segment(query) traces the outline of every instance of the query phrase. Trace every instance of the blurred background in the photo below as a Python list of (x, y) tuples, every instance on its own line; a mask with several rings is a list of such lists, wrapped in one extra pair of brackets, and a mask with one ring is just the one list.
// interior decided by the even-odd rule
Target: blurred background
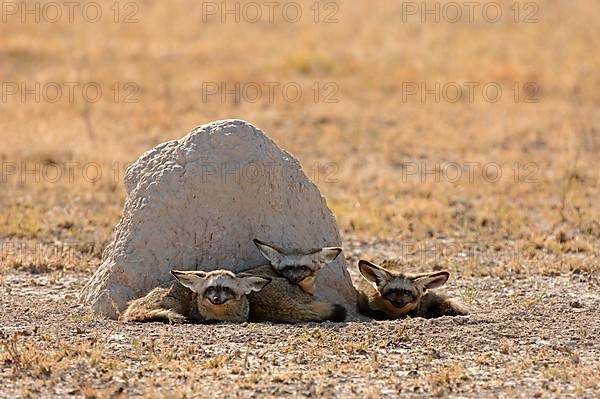
[[(443, 266), (473, 274), (590, 270), (600, 242), (600, 157), (600, 73), (597, 4), (594, 0), (517, 2), (511, 1), (478, 2), (330, 1), (257, 2), (235, 1), (204, 2), (139, 0), (134, 2), (76, 2), (71, 7), (59, 2), (3, 2), (0, 27), (1, 139), (0, 239), (6, 260), (1, 267), (42, 271), (50, 269), (94, 270), (100, 262), (102, 250), (119, 219), (125, 197), (123, 178), (127, 165), (158, 143), (182, 137), (195, 126), (226, 117), (249, 120), (297, 157), (326, 197), (343, 232), (346, 243), (368, 257), (370, 247), (380, 245), (391, 248), (403, 242), (475, 242), (481, 250), (501, 251), (523, 243), (529, 257), (538, 259), (533, 270), (518, 262), (502, 262), (483, 271), (476, 265), (447, 264)], [(39, 251), (54, 251), (64, 243), (74, 244), (73, 257), (39, 256)], [(11, 250), (8, 245), (36, 245), (32, 256)]]

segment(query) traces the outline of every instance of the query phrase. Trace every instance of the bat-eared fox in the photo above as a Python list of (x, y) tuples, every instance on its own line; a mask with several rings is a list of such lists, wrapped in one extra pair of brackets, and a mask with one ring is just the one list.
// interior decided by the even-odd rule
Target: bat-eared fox
[(263, 255), (270, 263), (270, 265), (277, 274), (285, 278), (292, 284), (298, 285), (302, 290), (313, 295), (316, 275), (321, 268), (334, 261), (343, 250), (338, 247), (328, 247), (304, 251), (294, 250), (287, 250), (265, 243), (255, 238), (253, 241)]
[(313, 296), (318, 270), (335, 260), (343, 249), (337, 247), (313, 249), (305, 251), (284, 249), (268, 244), (257, 239), (253, 239), (254, 243), (269, 263), (247, 271), (246, 273), (271, 279), (272, 283), (262, 291), (248, 295), (251, 304), (250, 319), (254, 321), (268, 321), (288, 323), (293, 323), (329, 321), (340, 322), (345, 320), (347, 310), (341, 305), (318, 301)]
[(341, 305), (318, 301), (312, 295), (317, 271), (323, 266), (334, 260), (341, 251), (341, 248), (325, 248), (304, 253), (296, 252), (285, 252), (261, 242), (256, 244), (263, 254), (267, 253), (271, 263), (237, 274), (224, 270), (217, 270), (212, 272), (192, 271), (171, 271), (176, 280), (170, 288), (156, 288), (144, 297), (131, 302), (121, 319), (125, 321), (202, 322), (219, 321), (240, 322), (249, 321), (257, 322), (268, 321), (282, 323), (295, 323), (328, 321), (340, 322), (345, 320), (347, 310)]
[(358, 266), (360, 272), (364, 278), (359, 285), (358, 305), (361, 313), (365, 315), (379, 320), (388, 319), (396, 319), (408, 316), (415, 317), (433, 318), (447, 315), (451, 316), (464, 315), (468, 313), (465, 306), (456, 300), (431, 290), (445, 284), (449, 277), (449, 272), (445, 271), (417, 274), (408, 274), (391, 271), (365, 260), (360, 260)]
[(216, 322), (220, 321), (237, 322), (244, 322), (248, 320), (250, 307), (247, 295), (251, 293), (260, 291), (271, 282), (270, 278), (254, 276), (240, 276), (226, 270), (217, 270), (209, 272), (197, 271), (180, 271), (174, 270), (170, 273), (177, 279), (169, 288), (157, 287), (145, 296), (131, 302), (121, 318), (124, 321), (160, 321), (173, 323), (194, 322)]

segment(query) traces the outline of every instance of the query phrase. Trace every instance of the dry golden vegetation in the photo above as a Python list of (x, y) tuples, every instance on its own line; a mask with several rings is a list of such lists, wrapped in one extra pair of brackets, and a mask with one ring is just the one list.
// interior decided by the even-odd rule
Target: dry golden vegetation
[(307, 397), (387, 397), (408, 396), (547, 397), (568, 396), (595, 397), (600, 389), (598, 357), (600, 350), (597, 333), (599, 327), (596, 313), (589, 310), (600, 305), (597, 292), (590, 284), (563, 277), (544, 277), (532, 279), (464, 278), (452, 284), (453, 294), (475, 289), (477, 311), (468, 317), (375, 322), (332, 323), (297, 325), (244, 324), (198, 325), (124, 324), (100, 318), (70, 306), (86, 275), (59, 276), (53, 272), (37, 275), (19, 273), (8, 275), (7, 286), (19, 288), (0, 290), (0, 300), (8, 311), (0, 315), (0, 392), (3, 397), (75, 396), (92, 398), (140, 396), (151, 397)]
[[(524, 327), (531, 311), (552, 317), (550, 307), (565, 303), (560, 294), (574, 287), (559, 284), (554, 291), (539, 284), (526, 298), (511, 291), (516, 279), (570, 274), (589, 296), (562, 309), (564, 326), (571, 310), (584, 308), (574, 337), (598, 323), (589, 313), (597, 310), (597, 277), (600, 242), (600, 54), (598, 6), (595, 0), (518, 2), (503, 0), (492, 2), (504, 12), (500, 22), (490, 23), (481, 13), (486, 1), (476, 8), (471, 23), (466, 6), (460, 21), (453, 23), (442, 17), (440, 22), (410, 14), (405, 1), (295, 0), (303, 13), (297, 22), (289, 22), (295, 13), (282, 15), (284, 3), (276, 3), (273, 24), (262, 1), (262, 16), (256, 24), (248, 1), (207, 2), (140, 0), (129, 2), (98, 1), (103, 14), (98, 22), (85, 21), (80, 3), (70, 23), (66, 6), (57, 24), (43, 20), (56, 16), (45, 1), (30, 2), (48, 13), (39, 20), (4, 7), (0, 27), (0, 132), (0, 290), (3, 300), (0, 361), (0, 395), (37, 396), (60, 384), (58, 395), (106, 396), (154, 392), (140, 387), (158, 387), (170, 378), (178, 381), (161, 395), (194, 393), (227, 376), (246, 394), (340, 394), (379, 397), (400, 392), (417, 394), (465, 394), (486, 388), (489, 395), (545, 392), (544, 396), (598, 393), (598, 340), (592, 336), (560, 349), (567, 340), (543, 339), (544, 322), (530, 334), (545, 343), (531, 348), (522, 332), (513, 334), (510, 328)], [(193, 330), (152, 327), (153, 339), (142, 342), (144, 330), (92, 319), (70, 320), (59, 335), (60, 317), (41, 326), (34, 317), (15, 322), (23, 308), (5, 302), (32, 276), (49, 275), (44, 283), (60, 292), (65, 275), (76, 276), (65, 307), (75, 302), (75, 291), (100, 263), (102, 251), (119, 219), (125, 196), (123, 178), (127, 165), (156, 144), (183, 136), (194, 126), (225, 117), (251, 121), (297, 157), (325, 195), (343, 231), (350, 261), (362, 257), (420, 268), (446, 267), (466, 279), (459, 294), (477, 309), (503, 308), (492, 322), (502, 326), (488, 342), (478, 328), (486, 323), (484, 316), (456, 327), (470, 352), (464, 359), (439, 354), (447, 344), (427, 326), (410, 320), (408, 334), (401, 323), (389, 323), (392, 344), (375, 337), (385, 322), (365, 327), (371, 338), (355, 339), (364, 330), (362, 324), (340, 330), (323, 327), (293, 329), (288, 344), (288, 328), (261, 331), (253, 346), (233, 344), (256, 325), (239, 332), (229, 327), (203, 328), (199, 335), (214, 337), (226, 330), (231, 352), (219, 351), (220, 340), (201, 350), (196, 339), (172, 348), (173, 339)], [(496, 379), (500, 370), (517, 379), (526, 369), (535, 391), (519, 391), (527, 381), (506, 385)], [(39, 326), (42, 330), (27, 337), (13, 335), (12, 325)], [(408, 344), (425, 345), (422, 332), (431, 333), (436, 350), (429, 354)], [(431, 367), (426, 371), (407, 368), (404, 352)], [(106, 341), (129, 331), (134, 338), (119, 349)], [(299, 372), (302, 364), (322, 365), (321, 355), (333, 362), (331, 368)], [(524, 306), (514, 325), (506, 321), (512, 306)], [(223, 8), (238, 5), (241, 15), (223, 15)], [(301, 87), (298, 102), (283, 87)], [(470, 341), (486, 346), (486, 351), (471, 350)], [(262, 379), (269, 379), (271, 391), (261, 390)], [(261, 339), (278, 343), (261, 349)], [(497, 101), (491, 101), (498, 86), (503, 90)], [(455, 101), (457, 87), (462, 88), (462, 99)], [(69, 307), (56, 313), (68, 318)], [(391, 389), (382, 378), (395, 381)], [(239, 98), (220, 89), (237, 91)], [(263, 94), (255, 101), (257, 86)]]
[[(600, 142), (597, 87), (600, 83), (594, 1), (578, 1), (573, 4), (539, 1), (539, 11), (521, 4), (518, 18), (508, 1), (499, 1), (504, 17), (497, 23), (487, 22), (480, 8), (454, 24), (448, 9), (439, 23), (407, 13), (402, 2), (357, 2), (320, 3), (318, 18), (312, 2), (298, 2), (304, 17), (291, 24), (292, 12), (274, 8), (272, 24), (267, 9), (258, 23), (244, 2), (238, 3), (240, 23), (231, 14), (221, 23), (224, 6), (217, 2), (217, 15), (204, 3), (139, 1), (136, 8), (119, 3), (118, 24), (111, 4), (100, 2), (103, 16), (98, 23), (88, 23), (78, 7), (70, 24), (67, 13), (55, 24), (44, 22), (54, 16), (49, 9), (38, 24), (19, 13), (4, 15), (7, 23), (0, 24), (0, 69), (4, 80), (0, 124), (3, 136), (0, 235), (6, 239), (44, 246), (76, 241), (78, 251), (68, 268), (86, 269), (99, 255), (120, 214), (124, 198), (123, 175), (127, 165), (156, 143), (181, 137), (195, 125), (222, 118), (236, 117), (251, 121), (296, 155), (323, 191), (343, 230), (351, 237), (422, 240), (428, 238), (535, 243), (539, 250), (553, 254), (575, 253), (596, 256), (600, 234), (598, 199)], [(485, 84), (499, 84), (503, 92), (496, 103), (493, 89), (483, 94)], [(235, 92), (237, 83), (239, 98), (221, 91), (212, 95), (215, 85)], [(300, 85), (303, 95), (283, 91), (284, 85)], [(98, 102), (93, 88), (82, 90), (89, 82), (102, 88)], [(25, 266), (36, 261), (16, 259), (11, 266)], [(457, 87), (462, 88), (462, 99), (453, 103)], [(56, 84), (61, 86), (63, 95), (56, 99)], [(439, 100), (424, 90), (437, 90)], [(263, 94), (254, 102), (257, 85)], [(476, 84), (471, 95), (468, 83)]]

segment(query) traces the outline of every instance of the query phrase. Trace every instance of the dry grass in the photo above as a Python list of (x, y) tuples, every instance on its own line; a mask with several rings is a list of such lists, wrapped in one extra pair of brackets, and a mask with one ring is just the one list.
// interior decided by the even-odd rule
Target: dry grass
[[(600, 387), (597, 353), (600, 348), (592, 309), (599, 303), (593, 286), (579, 286), (579, 297), (587, 310), (576, 313), (564, 300), (535, 308), (510, 305), (511, 298), (501, 294), (509, 289), (522, 303), (534, 292), (545, 290), (549, 298), (561, 295), (572, 283), (568, 278), (522, 279), (509, 283), (496, 279), (465, 279), (460, 285), (474, 287), (489, 294), (476, 299), (474, 313), (470, 318), (412, 319), (403, 321), (289, 326), (264, 324), (176, 325), (148, 324), (124, 324), (99, 318), (71, 307), (74, 299), (64, 300), (64, 292), (73, 295), (85, 278), (78, 277), (61, 286), (62, 295), (52, 289), (56, 284), (47, 281), (41, 294), (0, 292), (0, 297), (10, 308), (9, 313), (0, 315), (0, 378), (3, 382), (0, 392), (7, 396), (37, 397), (41, 395), (93, 397), (99, 398), (137, 395), (146, 397), (245, 396), (393, 397), (398, 395), (431, 396), (496, 396), (500, 393), (514, 397), (553, 397), (559, 395), (593, 397)], [(10, 273), (11, 283), (29, 274)], [(53, 313), (41, 308), (42, 303), (51, 306)], [(26, 306), (22, 300), (28, 295), (30, 299)], [(38, 275), (39, 283), (48, 277)]]
[(522, 277), (510, 280), (494, 278), (461, 278), (448, 287), (457, 294), (468, 289), (477, 293), (471, 300), (472, 315), (468, 317), (335, 324), (331, 323), (299, 325), (243, 324), (194, 325), (126, 324), (104, 319), (74, 307), (77, 292), (88, 277), (88, 273), (54, 272), (39, 274), (11, 270), (0, 290), (3, 311), (0, 318), (0, 396), (13, 397), (65, 396), (73, 395), (98, 398), (135, 395), (144, 397), (245, 396), (394, 397), (398, 395), (431, 396), (496, 396), (500, 393), (513, 397), (553, 397), (560, 394), (590, 397), (600, 389), (598, 374), (598, 354), (600, 349), (595, 312), (599, 305), (598, 276), (579, 283), (571, 277)]
[[(421, 23), (417, 16), (402, 23), (402, 3), (342, 2), (335, 16), (339, 23), (314, 23), (309, 13), (297, 23), (219, 23), (217, 16), (202, 24), (202, 9), (180, 1), (166, 3), (152, 0), (139, 2), (138, 24), (115, 24), (109, 16), (92, 25), (77, 17), (74, 24), (20, 23), (17, 17), (0, 26), (2, 55), (8, 60), (0, 66), (4, 81), (29, 84), (56, 82), (97, 82), (105, 91), (98, 103), (83, 102), (81, 92), (70, 104), (66, 95), (57, 103), (25, 101), (11, 95), (0, 111), (4, 145), (0, 151), (3, 164), (18, 163), (17, 176), (8, 175), (1, 194), (0, 236), (17, 240), (62, 241), (72, 239), (102, 247), (119, 217), (124, 197), (122, 181), (125, 166), (156, 143), (180, 137), (194, 125), (221, 118), (236, 117), (252, 121), (297, 156), (327, 197), (343, 230), (352, 236), (418, 240), (441, 237), (489, 242), (511, 239), (539, 243), (539, 250), (560, 253), (597, 254), (600, 228), (598, 149), (598, 93), (600, 57), (594, 38), (599, 23), (590, 16), (596, 8), (592, 0), (571, 4), (540, 1), (539, 24), (487, 23), (480, 18), (474, 23)], [(497, 82), (505, 89), (499, 103), (489, 103), (476, 93), (474, 102), (420, 101), (418, 95), (403, 102), (402, 86), (409, 82), (426, 83), (431, 89), (436, 83)], [(228, 85), (271, 82), (297, 82), (305, 90), (299, 103), (286, 102), (282, 94), (251, 103), (213, 95), (203, 102), (203, 84), (212, 82)], [(522, 87), (531, 80), (539, 85), (538, 103), (515, 102), (509, 86), (516, 81)], [(128, 81), (139, 85), (138, 103), (115, 102), (110, 85), (115, 82), (124, 87)], [(337, 103), (315, 102), (309, 86), (317, 81), (321, 87), (329, 81), (338, 86)], [(481, 170), (494, 162), (500, 165), (502, 176), (498, 182), (485, 181)], [(94, 184), (95, 168), (84, 168), (90, 161), (101, 167), (102, 177)], [(438, 169), (441, 182), (433, 175), (412, 175), (416, 166), (419, 172)], [(52, 184), (53, 165), (62, 168), (64, 176)], [(456, 170), (451, 162), (463, 166), (462, 178), (451, 183)], [(67, 177), (66, 162), (75, 162), (73, 178)], [(468, 162), (476, 162), (472, 183), (468, 177)], [(38, 166), (38, 174), (18, 176)], [(500, 1), (506, 12), (512, 2)], [(299, 2), (307, 11), (312, 2)]]
[[(477, 15), (475, 23), (421, 22), (416, 15), (403, 23), (402, 2), (339, 1), (338, 23), (314, 23), (310, 0), (298, 1), (305, 13), (299, 22), (220, 23), (218, 15), (203, 23), (202, 2), (139, 0), (138, 24), (113, 23), (110, 2), (100, 1), (105, 15), (99, 23), (87, 23), (76, 13), (75, 23), (21, 23), (18, 14), (0, 24), (0, 72), (3, 84), (35, 85), (97, 82), (104, 94), (96, 104), (83, 100), (80, 89), (71, 103), (65, 89), (58, 103), (10, 96), (0, 104), (0, 260), (0, 291), (19, 290), (5, 278), (15, 271), (49, 275), (52, 283), (60, 283), (63, 271), (88, 273), (96, 268), (121, 211), (126, 194), (122, 182), (127, 165), (155, 144), (180, 137), (196, 125), (222, 118), (242, 118), (254, 123), (299, 158), (306, 171), (324, 193), (346, 238), (346, 251), (353, 262), (360, 256), (423, 269), (445, 267), (462, 276), (516, 278), (570, 273), (584, 281), (597, 272), (600, 243), (600, 93), (597, 3), (593, 0), (566, 2), (539, 0), (538, 24), (510, 23), (512, 1), (498, 0), (507, 18), (493, 25)], [(575, 355), (557, 350), (522, 352), (520, 343), (498, 337), (496, 352), (474, 353), (466, 363), (452, 359), (429, 359), (430, 354), (416, 354), (429, 368), (400, 376), (379, 348), (401, 348), (412, 336), (399, 325), (393, 337), (372, 334), (355, 341), (330, 329), (308, 328), (277, 348), (292, 363), (271, 364), (272, 355), (250, 345), (229, 354), (212, 347), (206, 354), (192, 342), (174, 349), (171, 337), (133, 340), (125, 357), (103, 353), (110, 335), (92, 334), (65, 342), (48, 331), (29, 337), (6, 335), (1, 338), (0, 377), (27, 381), (9, 392), (33, 398), (64, 377), (72, 390), (54, 394), (102, 397), (157, 391), (159, 396), (185, 396), (206, 388), (205, 382), (228, 376), (247, 394), (284, 395), (289, 380), (297, 393), (327, 395), (345, 376), (374, 375), (375, 383), (346, 394), (374, 397), (403, 393), (451, 395), (467, 385), (477, 390), (491, 368), (502, 367), (515, 378), (534, 365), (541, 391), (559, 396), (566, 383), (570, 394), (586, 395), (599, 389), (597, 363), (579, 364)], [(434, 85), (438, 83), (498, 82), (504, 91), (500, 101), (490, 104), (477, 91), (473, 102), (402, 98), (406, 83)], [(297, 103), (288, 102), (278, 90), (270, 103), (265, 93), (257, 103), (205, 95), (206, 84), (245, 85), (299, 83), (304, 95)], [(558, 303), (540, 290), (511, 299), (513, 308), (528, 313)], [(460, 294), (467, 303), (476, 304), (486, 295), (486, 288), (465, 286)], [(490, 378), (487, 391), (519, 395), (518, 388)], [(322, 366), (323, 355), (337, 366), (299, 374), (296, 370), (306, 363)], [(86, 314), (69, 321), (76, 326), (101, 323)], [(260, 391), (265, 379), (279, 385), (274, 391)], [(171, 392), (160, 389), (166, 380), (178, 382)], [(405, 386), (390, 387), (385, 381), (401, 378)], [(91, 370), (92, 382), (80, 376), (76, 370)], [(516, 82), (521, 92), (517, 102), (510, 87)], [(287, 330), (267, 338), (287, 340)], [(524, 103), (525, 96), (533, 94), (538, 103)], [(118, 102), (113, 98), (115, 81), (120, 90)], [(133, 104), (124, 100), (137, 87)], [(320, 90), (318, 102), (313, 99), (315, 82)], [(540, 91), (534, 93), (526, 83), (535, 82)], [(492, 181), (498, 164), (503, 176)], [(457, 163), (462, 177), (454, 181)]]

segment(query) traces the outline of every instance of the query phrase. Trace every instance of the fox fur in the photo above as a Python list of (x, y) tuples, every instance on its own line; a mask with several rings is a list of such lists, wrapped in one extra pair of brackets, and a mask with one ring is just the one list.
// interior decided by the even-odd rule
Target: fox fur
[(250, 310), (247, 295), (251, 292), (259, 291), (270, 283), (270, 279), (256, 276), (237, 276), (232, 272), (224, 270), (218, 270), (210, 272), (196, 271), (173, 271), (176, 280), (169, 288), (157, 287), (144, 297), (132, 301), (121, 317), (122, 322), (139, 322), (160, 321), (168, 323), (177, 323), (194, 322), (198, 323), (219, 322), (243, 322), (248, 321)]
[(442, 294), (431, 290), (445, 284), (449, 277), (449, 271), (441, 271), (419, 274), (408, 274), (391, 271), (365, 260), (359, 260), (359, 270), (364, 278), (359, 284), (358, 293), (358, 306), (361, 313), (372, 318), (380, 320), (413, 317), (434, 318), (444, 316), (456, 316), (469, 314), (466, 306), (457, 300), (449, 298)]
[(286, 278), (290, 283), (299, 286), (305, 293), (314, 294), (316, 276), (320, 269), (335, 260), (342, 251), (340, 247), (329, 247), (306, 250), (295, 250), (283, 249), (273, 245), (264, 242), (258, 239), (252, 240), (263, 256), (269, 261), (271, 266), (278, 276)]
[(287, 279), (281, 276), (269, 265), (264, 265), (244, 272), (240, 275), (252, 275), (271, 279), (271, 283), (259, 292), (254, 292), (248, 295), (250, 306), (250, 320), (257, 322), (267, 321), (283, 323), (297, 323), (331, 321), (336, 322), (345, 321), (346, 309), (341, 305), (318, 301), (314, 297), (295, 284), (291, 284)]

